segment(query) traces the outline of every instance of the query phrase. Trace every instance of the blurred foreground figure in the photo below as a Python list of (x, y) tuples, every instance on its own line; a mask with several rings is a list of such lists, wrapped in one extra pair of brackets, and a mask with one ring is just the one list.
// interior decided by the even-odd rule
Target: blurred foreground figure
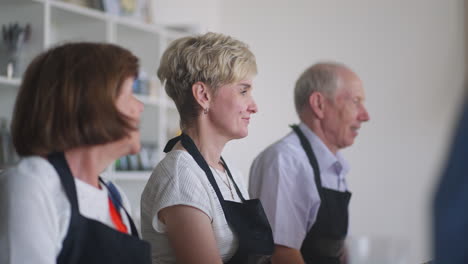
[(433, 216), (434, 222), (434, 246), (435, 264), (463, 264), (468, 263), (468, 244), (466, 240), (468, 233), (468, 133), (468, 103), (465, 99), (465, 103), (462, 109), (462, 113), (449, 154), (449, 158), (441, 179), (435, 196)]
[(12, 138), (16, 151), (21, 157), (21, 161), (0, 175), (0, 263), (70, 264), (79, 263), (145, 264), (150, 263), (150, 248), (148, 243), (139, 239), (135, 225), (127, 212), (128, 204), (126, 197), (111, 182), (102, 180), (100, 173), (121, 156), (138, 153), (140, 146), (140, 136), (138, 128), (144, 105), (133, 96), (132, 85), (138, 71), (138, 60), (131, 52), (116, 45), (95, 43), (68, 43), (48, 50), (37, 56), (28, 67), (17, 96), (12, 121)]

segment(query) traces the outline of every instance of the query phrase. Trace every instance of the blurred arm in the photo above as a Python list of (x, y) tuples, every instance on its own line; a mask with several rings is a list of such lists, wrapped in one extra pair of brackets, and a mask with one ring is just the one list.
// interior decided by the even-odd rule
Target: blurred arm
[(65, 197), (51, 197), (52, 190), (46, 188), (47, 184), (40, 181), (40, 177), (35, 177), (25, 174), (20, 174), (16, 171), (0, 175), (0, 263), (8, 263), (12, 264), (29, 263), (46, 264), (55, 263), (61, 240), (58, 214), (54, 206), (53, 199), (65, 199)]
[(303, 259), (300, 251), (296, 249), (279, 245), (275, 245), (275, 248), (274, 253), (272, 257), (272, 264), (303, 264), (305, 263)]

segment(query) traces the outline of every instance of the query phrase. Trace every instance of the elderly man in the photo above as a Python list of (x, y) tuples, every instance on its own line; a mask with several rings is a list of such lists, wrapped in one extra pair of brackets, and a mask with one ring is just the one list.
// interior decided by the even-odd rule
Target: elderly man
[(272, 260), (273, 264), (284, 263), (292, 264), (299, 263), (337, 264), (342, 262), (344, 241), (348, 228), (348, 206), (351, 194), (348, 190), (345, 176), (349, 170), (349, 166), (340, 153), (341, 149), (352, 145), (357, 135), (362, 123), (369, 120), (369, 115), (364, 105), (365, 96), (361, 81), (355, 73), (344, 65), (337, 63), (319, 63), (308, 68), (295, 83), (295, 105), (301, 124), (293, 126), (290, 133), (266, 149), (255, 159), (250, 171), (250, 195), (261, 199), (274, 233), (275, 250)]

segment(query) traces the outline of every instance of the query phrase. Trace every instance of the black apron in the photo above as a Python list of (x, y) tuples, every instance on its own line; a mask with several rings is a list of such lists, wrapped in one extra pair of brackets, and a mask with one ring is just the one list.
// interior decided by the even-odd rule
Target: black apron
[(242, 203), (224, 200), (222, 195), (209, 166), (190, 137), (183, 133), (182, 135), (170, 140), (165, 147), (164, 152), (169, 152), (180, 139), (182, 145), (194, 159), (206, 175), (216, 193), (221, 205), (227, 221), (237, 236), (239, 244), (238, 249), (233, 257), (226, 263), (233, 264), (268, 263), (273, 251), (274, 247), (272, 231), (259, 199), (245, 200), (233, 178), (226, 164), (222, 158), (223, 166), (231, 179), (240, 198)]
[(306, 263), (333, 264), (340, 264), (340, 259), (344, 252), (344, 241), (346, 237), (348, 229), (348, 207), (351, 196), (350, 191), (342, 192), (322, 187), (319, 166), (315, 155), (309, 142), (297, 125), (293, 125), (292, 128), (299, 138), (302, 146), (307, 155), (314, 172), (314, 177), (316, 185), (321, 201), (320, 206), (315, 223), (309, 231), (301, 246), (301, 253)]
[[(122, 233), (98, 221), (86, 218), (80, 214), (78, 204), (75, 182), (63, 153), (54, 153), (48, 155), (48, 159), (57, 172), (71, 206), (71, 215), (69, 228), (62, 245), (62, 249), (57, 259), (57, 264), (72, 264), (76, 263), (85, 264), (100, 264), (104, 263), (123, 264), (151, 264), (150, 246), (149, 243), (139, 239), (135, 226), (128, 213), (126, 212), (131, 228), (132, 235)], [(119, 194), (111, 188), (108, 188), (111, 198), (114, 202), (119, 200)]]

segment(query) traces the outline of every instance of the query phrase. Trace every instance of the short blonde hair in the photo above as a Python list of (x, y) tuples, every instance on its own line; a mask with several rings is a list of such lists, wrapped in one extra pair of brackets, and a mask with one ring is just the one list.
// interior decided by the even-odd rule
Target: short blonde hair
[(246, 44), (229, 36), (217, 33), (207, 33), (203, 35), (183, 37), (172, 42), (163, 54), (157, 74), (162, 83), (165, 83), (165, 88), (166, 92), (175, 103), (180, 115), (180, 124), (182, 129), (189, 127), (200, 113), (201, 109), (192, 94), (192, 86), (197, 82), (204, 82), (210, 89), (214, 96), (218, 88), (223, 85), (233, 83), (255, 75), (257, 73), (257, 69), (255, 57)]

